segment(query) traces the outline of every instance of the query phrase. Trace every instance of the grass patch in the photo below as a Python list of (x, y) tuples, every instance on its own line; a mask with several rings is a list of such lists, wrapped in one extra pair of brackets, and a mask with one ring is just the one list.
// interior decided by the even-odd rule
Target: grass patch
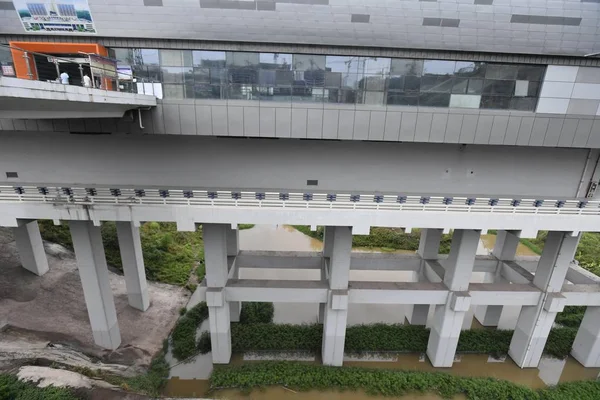
[[(232, 348), (233, 352), (256, 351), (307, 351), (312, 352), (320, 350), (322, 346), (322, 325), (318, 324), (293, 325), (289, 324), (256, 323), (252, 324), (235, 324), (231, 325)], [(347, 328), (344, 351), (348, 353), (386, 352), (424, 353), (427, 349), (430, 330), (422, 326), (391, 324), (353, 325)], [(490, 329), (462, 330), (458, 343), (457, 352), (496, 355), (508, 353), (513, 331)], [(560, 358), (568, 357), (578, 328), (563, 327), (552, 329), (544, 350), (546, 354)], [(204, 353), (210, 351), (210, 334), (205, 332), (200, 340), (199, 350)]]
[(272, 323), (274, 315), (274, 307), (273, 303), (269, 302), (243, 302), (240, 313), (240, 324), (265, 323)]
[(256, 225), (254, 224), (238, 224), (238, 230), (244, 230), (253, 228)]
[(443, 398), (450, 399), (460, 394), (464, 394), (468, 400), (496, 399), (515, 400), (591, 400), (600, 398), (600, 383), (592, 381), (570, 383), (547, 389), (537, 391), (508, 381), (489, 378), (464, 377), (441, 373), (390, 370), (355, 367), (332, 367), (290, 362), (258, 362), (244, 365), (216, 365), (210, 378), (211, 388), (234, 388), (246, 390), (268, 386), (282, 386), (301, 391), (315, 390), (363, 390), (368, 394), (375, 396), (389, 396), (400, 397), (411, 394), (435, 393)]
[[(420, 230), (416, 229), (409, 233), (405, 233), (403, 229), (395, 228), (372, 227), (369, 235), (352, 235), (352, 247), (375, 248), (383, 248), (391, 250), (418, 250), (420, 237)], [(324, 236), (324, 227), (319, 226), (316, 231), (311, 231), (310, 226), (302, 225), (292, 225), (295, 229), (311, 237), (322, 241)], [(443, 234), (440, 246), (440, 254), (448, 254), (450, 250), (451, 235)]]
[(563, 312), (558, 313), (556, 317), (555, 322), (563, 326), (573, 328), (578, 328), (582, 322), (587, 306), (566, 306)]
[[(201, 228), (195, 232), (178, 232), (175, 223), (148, 222), (139, 227), (147, 279), (154, 281), (182, 286), (187, 284), (191, 271), (196, 262), (203, 267), (203, 245)], [(103, 222), (101, 229), (107, 263), (116, 268), (122, 270), (122, 264), (116, 230), (116, 224), (112, 222)], [(60, 244), (72, 250), (73, 246), (68, 225), (55, 226), (52, 221), (40, 219), (39, 223), (41, 235), (44, 240)]]
[(76, 395), (75, 392), (69, 389), (53, 387), (40, 388), (31, 383), (19, 381), (15, 375), (0, 374), (0, 400), (74, 400), (83, 399), (83, 397)]
[(193, 356), (197, 353), (196, 336), (197, 329), (208, 316), (208, 308), (205, 302), (201, 302), (188, 311), (178, 320), (171, 336), (172, 354), (177, 360), (181, 361)]

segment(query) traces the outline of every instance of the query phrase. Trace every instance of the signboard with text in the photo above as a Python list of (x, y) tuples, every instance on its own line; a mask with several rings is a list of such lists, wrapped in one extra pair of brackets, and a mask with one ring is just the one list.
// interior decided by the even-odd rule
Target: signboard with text
[(25, 31), (35, 33), (66, 33), (85, 34), (96, 33), (96, 31), (87, 0), (35, 0), (35, 2), (26, 0), (13, 0), (14, 5)]

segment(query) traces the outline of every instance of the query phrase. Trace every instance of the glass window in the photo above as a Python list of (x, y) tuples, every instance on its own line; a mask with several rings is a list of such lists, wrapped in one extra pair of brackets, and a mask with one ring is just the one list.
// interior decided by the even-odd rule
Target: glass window
[(484, 83), (483, 94), (490, 94), (506, 96), (512, 96), (514, 93), (515, 85), (515, 81), (503, 80), (492, 80), (486, 79)]
[(220, 68), (225, 67), (226, 57), (225, 52), (215, 51), (192, 51), (193, 64), (194, 66), (205, 67)]
[(419, 106), (442, 107), (448, 107), (450, 100), (450, 93), (421, 93), (419, 96)]
[(192, 55), (191, 51), (183, 50), (160, 50), (160, 60), (161, 66), (174, 66), (172, 67), (192, 66)]
[(304, 71), (325, 70), (326, 61), (326, 57), (322, 55), (315, 55), (297, 54), (293, 54), (293, 69), (299, 71)]
[(384, 75), (389, 74), (390, 70), (390, 64), (391, 60), (389, 58), (377, 57), (359, 57), (358, 72), (371, 75), (379, 74), (380, 75)]
[(452, 89), (452, 93), (458, 94), (462, 94), (466, 93), (469, 79), (465, 78), (456, 78), (455, 77), (454, 82)]
[(454, 80), (452, 76), (446, 76), (426, 75), (421, 78), (421, 92), (438, 92), (449, 93), (452, 89)]
[(480, 108), (493, 109), (507, 109), (510, 107), (511, 99), (510, 97), (490, 95), (482, 95), (481, 104)]
[(517, 65), (501, 64), (487, 64), (485, 76), (487, 79), (512, 80), (516, 79), (517, 75)]
[(406, 92), (416, 92), (420, 91), (421, 82), (421, 78), (416, 76), (405, 76), (404, 81), (405, 82), (404, 87)]
[(260, 63), (260, 53), (242, 52), (226, 52), (226, 67), (241, 67), (243, 68), (250, 67), (257, 69)]
[(184, 97), (184, 86), (182, 85), (170, 84), (163, 84), (163, 94), (164, 98), (175, 99), (183, 99)]
[(371, 76), (364, 76), (362, 80), (360, 85), (361, 89), (365, 89), (369, 91), (384, 91), (385, 87), (386, 79), (384, 75), (373, 75)]
[(544, 75), (545, 67), (541, 66), (531, 65), (518, 65), (517, 79), (521, 80), (536, 81), (541, 81)]
[(355, 104), (357, 96), (357, 91), (350, 89), (326, 89), (327, 93), (326, 102), (332, 103)]
[(421, 76), (423, 69), (423, 60), (407, 59), (392, 59), (391, 62), (390, 73), (393, 75), (402, 75)]
[(462, 77), (479, 77), (483, 78), (485, 75), (485, 70), (486, 64), (479, 62), (470, 62), (458, 61), (455, 66), (454, 75)]
[(418, 98), (419, 100), (418, 94), (411, 93), (389, 92), (387, 94), (387, 104), (389, 105), (418, 106)]
[(534, 111), (537, 101), (537, 99), (533, 97), (526, 97), (518, 98), (516, 97), (511, 99), (510, 108), (511, 109), (525, 111)]
[(455, 70), (456, 65), (456, 61), (429, 60), (425, 60), (423, 64), (423, 75), (453, 75)]
[(382, 92), (365, 91), (361, 91), (359, 95), (358, 103), (362, 104), (383, 105), (385, 104), (385, 93), (381, 91)]
[(200, 99), (226, 99), (226, 86), (217, 85), (208, 83), (198, 83), (197, 81), (194, 85), (194, 97)]
[(260, 53), (259, 56), (260, 69), (276, 69), (291, 70), (292, 58), (292, 54), (276, 53)]
[(388, 90), (399, 91), (404, 91), (405, 79), (405, 77), (399, 76), (391, 76), (388, 81)]
[(482, 94), (483, 86), (483, 80), (481, 79), (469, 79), (467, 94)]
[(334, 72), (353, 73), (358, 73), (359, 57), (351, 56), (326, 56), (326, 70)]
[(134, 49), (134, 64), (143, 65), (159, 65), (159, 51), (156, 49)]
[(191, 74), (191, 69), (182, 67), (161, 67), (162, 78), (162, 82), (168, 84), (180, 83), (181, 85), (184, 81), (184, 72), (190, 72)]
[(250, 100), (259, 100), (257, 88), (253, 85), (249, 84), (229, 84), (228, 87), (229, 88), (228, 95), (227, 99)]

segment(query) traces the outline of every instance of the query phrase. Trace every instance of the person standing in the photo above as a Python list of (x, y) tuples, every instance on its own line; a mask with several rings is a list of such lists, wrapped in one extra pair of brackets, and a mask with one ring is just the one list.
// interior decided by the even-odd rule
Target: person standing
[(86, 73), (83, 78), (83, 86), (88, 88), (92, 86), (91, 79)]
[(69, 83), (69, 76), (64, 70), (60, 75), (60, 79), (62, 84), (68, 85)]

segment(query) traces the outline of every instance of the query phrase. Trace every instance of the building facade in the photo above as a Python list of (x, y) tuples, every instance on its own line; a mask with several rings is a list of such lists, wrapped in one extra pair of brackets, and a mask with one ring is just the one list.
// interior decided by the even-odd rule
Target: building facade
[[(209, 306), (214, 363), (228, 363), (231, 355), (230, 322), (239, 315), (239, 301), (278, 301), (320, 303), (323, 328), (323, 362), (330, 365), (342, 365), (348, 306), (359, 303), (412, 305), (410, 323), (425, 324), (430, 308), (434, 308), (427, 354), (434, 366), (451, 366), (463, 322), (471, 309), (483, 325), (501, 326), (503, 307), (521, 307), (509, 353), (520, 367), (536, 367), (555, 316), (567, 305), (588, 305), (572, 355), (585, 366), (600, 366), (600, 280), (572, 263), (581, 232), (600, 232), (600, 203), (596, 189), (600, 175), (600, 3), (593, 1), (440, 0), (436, 1), (272, 0), (159, 0), (51, 2), (26, 3), (0, 0), (0, 185), (0, 225), (14, 228), (23, 266), (41, 276), (47, 269), (36, 219), (50, 219), (70, 226), (96, 344), (113, 349), (121, 344), (99, 229), (101, 221), (116, 221), (131, 306), (144, 310), (149, 307), (138, 228), (144, 221), (170, 221), (186, 232), (203, 223), (207, 276), (199, 291)], [(236, 228), (241, 223), (325, 225), (325, 246), (322, 254), (261, 255), (238, 251)], [(422, 230), (418, 254), (408, 257), (357, 256), (351, 253), (351, 238), (378, 226)], [(276, 281), (239, 279), (239, 268), (285, 265), (321, 270), (321, 281)], [(539, 262), (524, 266), (514, 260), (519, 237), (534, 237), (541, 230), (551, 231)], [(412, 282), (350, 282), (350, 269), (393, 269), (414, 271)], [(38, 81), (44, 76), (58, 76), (81, 53), (98, 55), (74, 66), (69, 75), (93, 75), (92, 88)], [(492, 258), (474, 256), (481, 232), (499, 230)], [(437, 255), (442, 232), (454, 232), (449, 257)], [(37, 15), (52, 8), (65, 18), (57, 26), (52, 16)], [(487, 273), (486, 283), (473, 282), (473, 271)]]

